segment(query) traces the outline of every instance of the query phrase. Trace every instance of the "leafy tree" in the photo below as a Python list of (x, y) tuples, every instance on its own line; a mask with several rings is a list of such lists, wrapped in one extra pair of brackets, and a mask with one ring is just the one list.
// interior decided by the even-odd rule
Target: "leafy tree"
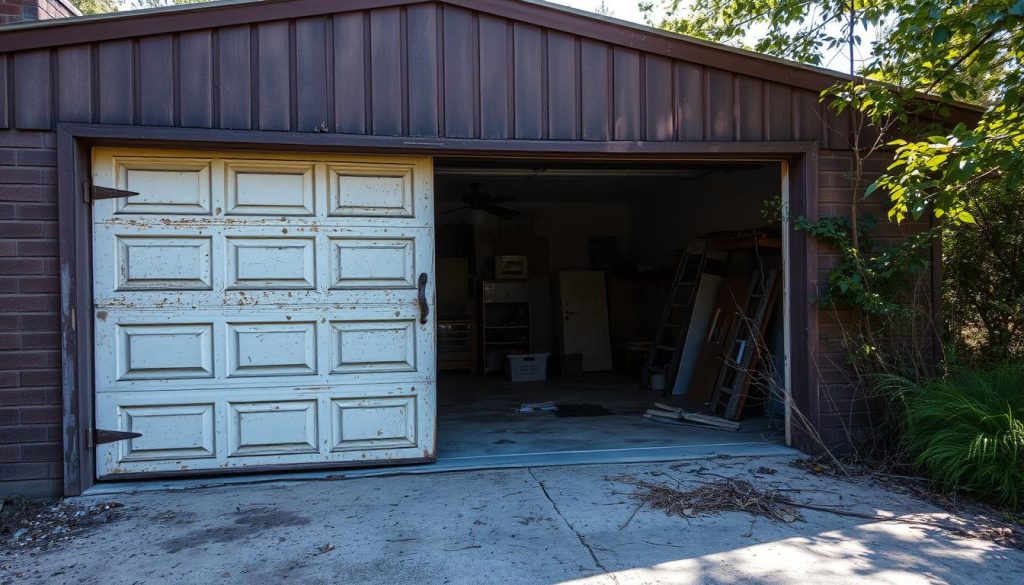
[(125, 1), (113, 0), (71, 0), (74, 5), (84, 14), (95, 14), (116, 12), (122, 9), (133, 10), (147, 8), (153, 8), (166, 6), (198, 3), (207, 1), (209, 0), (129, 0)]

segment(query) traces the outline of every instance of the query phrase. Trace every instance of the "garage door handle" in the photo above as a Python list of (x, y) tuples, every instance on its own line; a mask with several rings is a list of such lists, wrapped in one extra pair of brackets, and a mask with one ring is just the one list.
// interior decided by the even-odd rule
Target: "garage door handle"
[(427, 273), (420, 273), (418, 280), (418, 300), (420, 312), (420, 320), (421, 324), (426, 324), (428, 320), (429, 310), (429, 306), (426, 295), (426, 286), (428, 281), (428, 277)]

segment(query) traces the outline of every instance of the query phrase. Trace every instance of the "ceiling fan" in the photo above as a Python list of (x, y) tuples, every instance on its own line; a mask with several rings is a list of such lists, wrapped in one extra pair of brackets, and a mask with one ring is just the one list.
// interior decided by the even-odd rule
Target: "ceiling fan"
[(508, 200), (504, 198), (499, 198), (481, 190), (482, 184), (478, 182), (469, 183), (469, 190), (462, 195), (462, 200), (466, 205), (442, 212), (446, 214), (464, 210), (479, 211), (494, 215), (504, 220), (511, 219), (520, 215), (519, 211), (498, 205)]

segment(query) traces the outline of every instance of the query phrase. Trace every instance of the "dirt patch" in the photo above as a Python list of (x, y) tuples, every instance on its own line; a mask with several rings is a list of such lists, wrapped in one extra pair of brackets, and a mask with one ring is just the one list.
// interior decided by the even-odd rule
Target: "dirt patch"
[(185, 535), (164, 541), (162, 547), (168, 554), (213, 543), (223, 543), (236, 541), (259, 535), (263, 531), (274, 528), (306, 525), (310, 522), (310, 518), (291, 512), (268, 507), (256, 507), (258, 508), (239, 509), (232, 513), (235, 517), (233, 524), (197, 529)]
[(63, 501), (52, 503), (18, 499), (4, 501), (0, 513), (0, 549), (42, 552), (76, 537), (96, 526), (108, 524), (122, 518), (123, 505), (113, 501), (87, 505), (78, 505)]

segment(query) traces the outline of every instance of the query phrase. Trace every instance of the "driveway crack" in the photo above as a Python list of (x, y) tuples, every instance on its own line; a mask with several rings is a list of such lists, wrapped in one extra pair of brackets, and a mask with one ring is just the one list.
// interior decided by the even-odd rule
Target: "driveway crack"
[(607, 569), (598, 557), (592, 546), (588, 543), (586, 539), (573, 525), (560, 510), (558, 506), (550, 495), (544, 482), (537, 477), (532, 468), (525, 468), (530, 475), (537, 483), (545, 497), (549, 502), (556, 513), (577, 538), (581, 545), (587, 550), (595, 565), (599, 569), (610, 578), (614, 583), (618, 583), (617, 577)]

